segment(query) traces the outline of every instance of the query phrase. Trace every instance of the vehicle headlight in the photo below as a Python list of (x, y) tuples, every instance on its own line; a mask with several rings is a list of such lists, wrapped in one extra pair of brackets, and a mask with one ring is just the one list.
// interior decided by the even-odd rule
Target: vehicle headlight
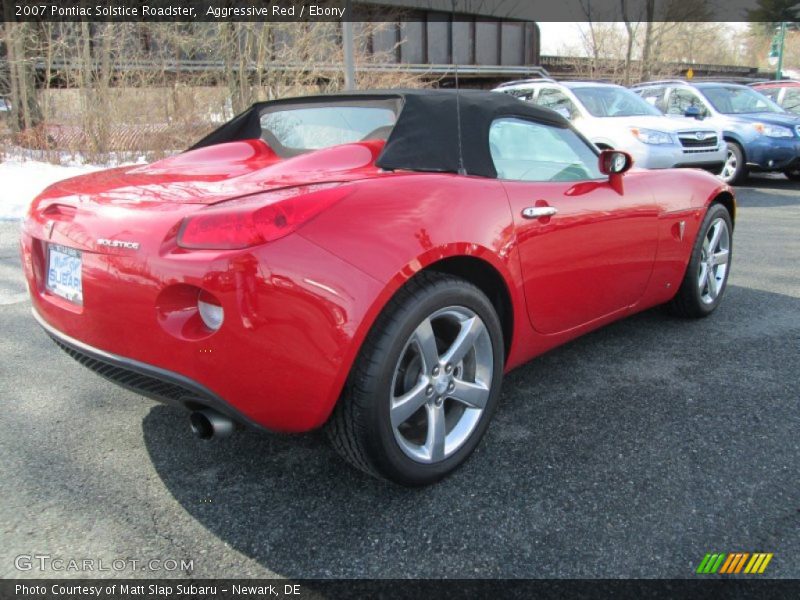
[(753, 126), (760, 134), (776, 138), (792, 138), (794, 135), (791, 129), (786, 127), (762, 123), (755, 123)]
[(631, 128), (631, 133), (640, 141), (644, 143), (657, 145), (662, 144), (673, 144), (673, 139), (669, 133), (643, 128)]

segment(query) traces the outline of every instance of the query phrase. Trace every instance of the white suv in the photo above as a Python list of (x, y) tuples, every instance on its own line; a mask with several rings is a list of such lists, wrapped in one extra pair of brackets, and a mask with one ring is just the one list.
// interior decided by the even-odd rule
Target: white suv
[(726, 158), (726, 147), (720, 130), (687, 118), (679, 119), (668, 118), (633, 92), (621, 86), (594, 82), (559, 82), (549, 79), (536, 79), (504, 83), (492, 91), (506, 93), (558, 112), (570, 120), (578, 131), (600, 148), (612, 148), (626, 151), (632, 155), (637, 166), (647, 168), (699, 167), (720, 174)]

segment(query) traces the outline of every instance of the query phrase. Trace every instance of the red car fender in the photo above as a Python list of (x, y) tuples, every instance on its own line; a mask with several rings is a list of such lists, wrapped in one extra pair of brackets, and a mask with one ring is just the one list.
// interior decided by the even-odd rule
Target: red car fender
[(650, 282), (644, 295), (630, 311), (635, 312), (667, 302), (674, 296), (684, 277), (699, 228), (709, 206), (722, 195), (725, 204), (735, 218), (735, 202), (733, 190), (711, 174), (698, 170), (653, 170), (648, 174), (652, 181), (652, 189), (657, 202), (662, 208), (660, 218), (658, 251)]
[(512, 307), (512, 320), (514, 328), (511, 343), (511, 350), (506, 358), (506, 371), (518, 361), (511, 360), (516, 354), (515, 350), (518, 344), (513, 343), (520, 339), (518, 327), (528, 328), (522, 288), (519, 284), (519, 277), (515, 279), (507, 265), (498, 259), (494, 252), (484, 247), (471, 244), (450, 244), (424, 252), (408, 262), (391, 278), (366, 312), (351, 341), (350, 349), (342, 360), (340, 371), (334, 382), (333, 389), (338, 391), (331, 400), (328, 415), (332, 411), (350, 373), (364, 342), (379, 316), (391, 299), (406, 282), (419, 272), (449, 258), (455, 258), (469, 256), (483, 261), (497, 271), (503, 279)]
[(725, 205), (728, 209), (731, 215), (731, 221), (735, 224), (737, 210), (737, 206), (733, 189), (728, 184), (721, 183), (710, 193), (708, 195), (704, 203), (704, 208), (707, 210), (711, 204), (723, 195)]
[(333, 386), (338, 394), (329, 400), (331, 411), (363, 344), (380, 313), (398, 290), (415, 274), (439, 262), (461, 257), (480, 261), (492, 269), (504, 283), (511, 307), (512, 343), (506, 362), (507, 370), (522, 361), (515, 342), (531, 329), (525, 312), (520, 261), (516, 249), (516, 236), (510, 207), (504, 190), (498, 181), (475, 177), (459, 177), (452, 174), (397, 173), (393, 176), (355, 183), (352, 193), (298, 230), (298, 234), (380, 282), (383, 286), (361, 318)]

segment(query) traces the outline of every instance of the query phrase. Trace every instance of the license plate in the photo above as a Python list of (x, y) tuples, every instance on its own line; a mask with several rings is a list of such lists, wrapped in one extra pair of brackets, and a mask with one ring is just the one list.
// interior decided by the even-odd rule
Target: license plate
[(76, 304), (82, 304), (82, 282), (81, 278), (82, 266), (81, 252), (71, 248), (51, 244), (48, 248), (48, 263), (46, 287), (50, 292)]

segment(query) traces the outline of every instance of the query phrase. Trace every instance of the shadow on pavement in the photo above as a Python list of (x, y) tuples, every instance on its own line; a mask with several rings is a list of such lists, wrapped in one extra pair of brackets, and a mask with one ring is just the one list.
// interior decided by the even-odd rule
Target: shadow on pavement
[[(800, 182), (790, 181), (782, 175), (766, 174), (756, 174), (750, 176), (745, 183), (734, 188), (735, 192), (739, 191), (737, 198), (740, 207), (772, 207), (795, 206), (800, 205)], [(742, 192), (746, 192), (748, 197), (744, 198)]]

